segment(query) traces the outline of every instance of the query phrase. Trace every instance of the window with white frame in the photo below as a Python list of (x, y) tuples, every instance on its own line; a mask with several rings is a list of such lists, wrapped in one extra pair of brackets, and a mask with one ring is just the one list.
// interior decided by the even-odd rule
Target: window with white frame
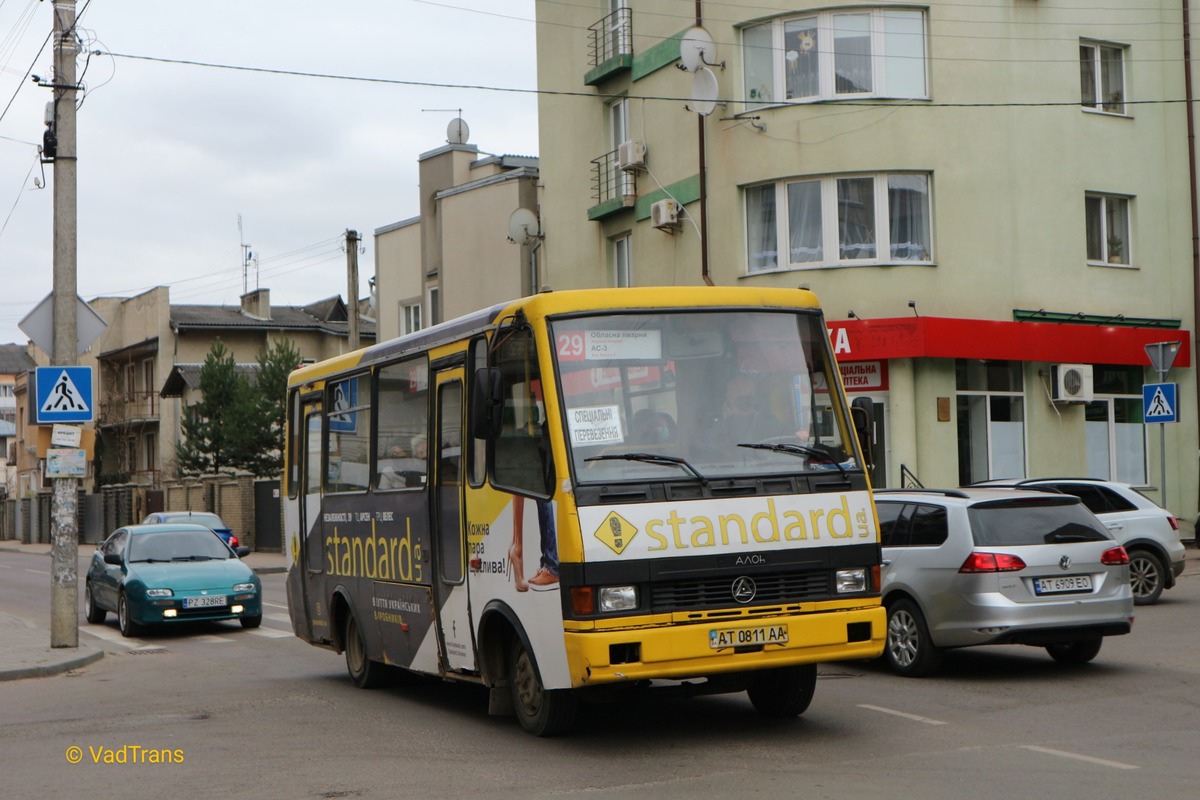
[(1131, 264), (1130, 217), (1131, 198), (1114, 195), (1086, 194), (1085, 202), (1087, 262), (1127, 266)]
[(971, 359), (961, 359), (956, 362), (956, 371), (959, 484), (964, 485), (993, 478), (1025, 478), (1024, 413), (1022, 363), (1013, 361), (983, 361)]
[(927, 97), (925, 12), (915, 9), (891, 8), (828, 11), (777, 19), (745, 28), (742, 33), (744, 90), (749, 108), (770, 104), (858, 96), (912, 98)]
[(1083, 41), (1079, 44), (1081, 83), (1081, 105), (1085, 108), (1115, 114), (1126, 114), (1125, 100), (1124, 71), (1125, 48), (1117, 45)]
[[(611, 151), (617, 151), (623, 143), (630, 140), (629, 119), (629, 102), (627, 98), (619, 98), (608, 103), (608, 109)], [(613, 196), (624, 198), (636, 195), (635, 174), (621, 169), (618, 157), (613, 157), (610, 164), (611, 173), (610, 178)]]
[(410, 304), (401, 304), (401, 315), (403, 322), (402, 334), (407, 334), (415, 332), (422, 328), (422, 311), (420, 303), (414, 303)]
[(1094, 399), (1085, 405), (1085, 426), (1087, 469), (1087, 477), (1118, 481), (1138, 485), (1147, 485), (1146, 427), (1143, 416), (1143, 401), (1141, 388), (1144, 380), (1143, 368), (1138, 366), (1094, 365)]
[(628, 287), (633, 286), (632, 263), (632, 240), (630, 235), (627, 233), (610, 240), (611, 260), (613, 271), (613, 287)]
[(877, 263), (930, 262), (932, 258), (930, 175), (925, 173), (884, 173), (878, 174), (787, 179), (745, 189), (748, 273), (780, 269)]

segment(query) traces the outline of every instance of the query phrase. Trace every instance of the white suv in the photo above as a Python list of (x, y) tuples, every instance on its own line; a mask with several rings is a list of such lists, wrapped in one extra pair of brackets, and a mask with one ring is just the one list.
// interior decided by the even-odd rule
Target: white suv
[(1127, 553), (1076, 497), (1006, 488), (875, 490), (883, 559), (882, 598), (887, 610), (887, 640), (883, 657), (895, 672), (912, 677), (936, 672), (944, 649), (977, 645), (1020, 644), (1043, 647), (1059, 663), (1078, 665), (1092, 660), (1100, 650), (1103, 637), (1131, 632), (1133, 612)]
[(1002, 486), (1059, 492), (1079, 497), (1087, 508), (1097, 516), (1113, 536), (1129, 552), (1131, 581), (1136, 605), (1149, 605), (1157, 602), (1164, 589), (1172, 588), (1185, 566), (1185, 548), (1180, 539), (1178, 523), (1172, 515), (1136, 490), (1130, 484), (1090, 478), (1039, 478), (1022, 480), (998, 480), (981, 482), (975, 486)]

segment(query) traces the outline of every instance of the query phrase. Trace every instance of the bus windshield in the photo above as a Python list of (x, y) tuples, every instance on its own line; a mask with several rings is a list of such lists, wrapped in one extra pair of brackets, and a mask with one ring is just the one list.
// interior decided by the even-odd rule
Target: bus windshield
[(828, 388), (837, 384), (825, 329), (819, 313), (741, 309), (728, 311), (630, 313), (578, 316), (551, 322), (567, 442), (575, 478), (580, 484), (622, 481), (707, 480), (713, 478), (856, 468), (851, 432), (842, 428), (839, 393)]

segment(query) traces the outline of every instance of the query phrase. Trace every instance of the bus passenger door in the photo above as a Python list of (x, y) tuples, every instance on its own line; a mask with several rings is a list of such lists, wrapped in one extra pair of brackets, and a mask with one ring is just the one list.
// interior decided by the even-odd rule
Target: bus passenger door
[(463, 447), (464, 435), (463, 383), (461, 368), (437, 374), (436, 440), (433, 451), (432, 536), (435, 547), (435, 574), (434, 584), (443, 668), (449, 671), (475, 671), (475, 647), (466, 575), (465, 527), (463, 520), (463, 494), (465, 485)]
[(331, 637), (328, 619), (328, 611), (323, 601), (325, 564), (323, 526), (321, 518), (322, 480), (322, 415), (319, 407), (306, 415), (303, 436), (303, 473), (301, 487), (302, 495), (300, 503), (300, 549), (298, 566), (302, 575), (302, 594), (309, 631), (299, 633), (303, 636), (306, 632), (309, 641), (329, 641)]

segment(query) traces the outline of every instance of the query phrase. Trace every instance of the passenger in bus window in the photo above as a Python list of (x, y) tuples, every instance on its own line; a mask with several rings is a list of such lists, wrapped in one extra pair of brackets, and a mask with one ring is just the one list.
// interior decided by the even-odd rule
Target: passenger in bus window
[(635, 413), (632, 422), (632, 435), (634, 443), (645, 444), (659, 444), (675, 440), (675, 422), (669, 414), (644, 407)]

